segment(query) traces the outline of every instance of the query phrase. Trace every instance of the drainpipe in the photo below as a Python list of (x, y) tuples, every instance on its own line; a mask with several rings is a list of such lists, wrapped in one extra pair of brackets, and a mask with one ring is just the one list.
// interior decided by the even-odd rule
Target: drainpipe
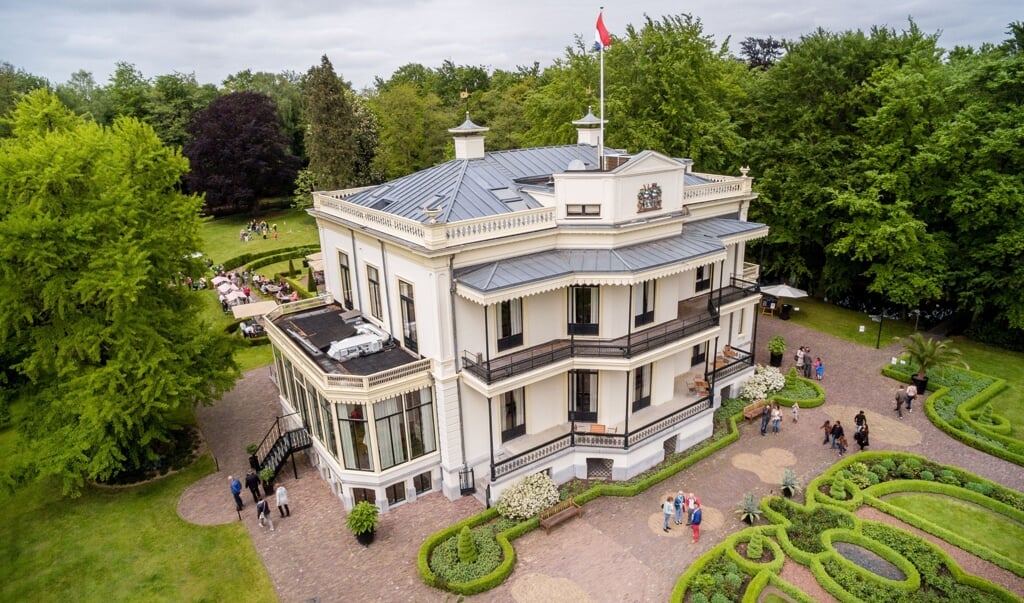
[(383, 283), (388, 319), (388, 324), (390, 332), (394, 338), (396, 332), (393, 325), (394, 313), (390, 301), (390, 279), (388, 274), (388, 270), (384, 242), (382, 239), (380, 242), (381, 257), (383, 276)]
[(488, 397), (487, 400), (488, 420), (489, 442), (490, 456), (491, 482), (493, 483), (496, 479), (495, 461), (494, 457), (493, 418), (492, 397)]
[(356, 239), (354, 235), (354, 230), (350, 229), (350, 234), (352, 246), (352, 268), (354, 273), (355, 283), (355, 287), (357, 298), (358, 307), (361, 313), (365, 307), (363, 304), (361, 295), (362, 289), (360, 285), (359, 266), (357, 251)]
[(456, 281), (454, 275), (454, 255), (449, 255), (449, 277), (450, 309), (452, 328), (453, 350), (455, 371), (458, 376), (456, 382), (456, 389), (459, 429), (461, 455), (463, 468), (466, 468), (466, 455), (461, 388), (461, 370), (459, 353), (459, 349), (457, 341), (457, 332), (455, 303), (456, 299)]

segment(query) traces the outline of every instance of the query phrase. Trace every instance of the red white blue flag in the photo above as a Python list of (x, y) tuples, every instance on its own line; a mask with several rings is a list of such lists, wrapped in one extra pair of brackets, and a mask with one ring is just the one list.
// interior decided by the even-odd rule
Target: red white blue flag
[(598, 51), (609, 48), (611, 45), (611, 38), (609, 33), (603, 22), (603, 13), (599, 13), (596, 24), (594, 51)]

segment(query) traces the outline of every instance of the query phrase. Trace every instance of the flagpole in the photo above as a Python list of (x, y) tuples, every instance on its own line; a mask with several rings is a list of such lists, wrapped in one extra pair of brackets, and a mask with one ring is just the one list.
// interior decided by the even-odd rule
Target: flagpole
[[(604, 58), (605, 48), (602, 42), (600, 52), (600, 71), (599, 100), (600, 110), (600, 129), (598, 151), (599, 169), (603, 171), (605, 167), (603, 157), (604, 135), (605, 122), (604, 117)], [(599, 14), (603, 17), (603, 5)]]

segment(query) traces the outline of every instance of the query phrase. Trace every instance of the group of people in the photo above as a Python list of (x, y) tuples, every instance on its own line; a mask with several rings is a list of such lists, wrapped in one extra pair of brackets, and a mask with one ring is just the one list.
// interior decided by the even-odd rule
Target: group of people
[[(781, 409), (777, 401), (770, 404), (765, 404), (762, 410), (762, 414), (760, 432), (762, 436), (766, 435), (770, 423), (773, 434), (779, 434), (782, 417)], [(794, 402), (793, 411), (793, 421), (797, 423), (798, 411), (798, 405)]]
[(278, 232), (276, 223), (268, 225), (266, 221), (257, 222), (254, 218), (246, 227), (241, 229), (239, 233), (240, 241), (247, 242), (254, 238), (261, 235), (265, 240), (272, 233), (274, 239), (278, 239)]
[(694, 493), (684, 493), (681, 489), (675, 497), (668, 495), (662, 507), (664, 518), (663, 531), (667, 533), (671, 530), (669, 522), (674, 518), (674, 525), (682, 525), (684, 512), (686, 517), (685, 525), (691, 527), (693, 535), (692, 543), (699, 542), (699, 529), (702, 519), (701, 503)]
[[(254, 471), (250, 470), (245, 477), (245, 487), (251, 491), (256, 507), (258, 524), (262, 527), (269, 527), (270, 531), (274, 531), (275, 527), (273, 523), (271, 505), (259, 491), (260, 479)], [(275, 503), (281, 517), (290, 517), (288, 493), (284, 485), (278, 484), (274, 492)], [(233, 476), (228, 476), (229, 486), (238, 512), (245, 507), (241, 497), (242, 482)]]
[(809, 346), (800, 346), (795, 354), (796, 370), (808, 379), (812, 379), (823, 380), (824, 366), (820, 356), (812, 359)]
[[(823, 445), (830, 444), (832, 449), (837, 449), (840, 456), (844, 455), (848, 447), (848, 441), (845, 435), (845, 430), (840, 420), (836, 420), (834, 424), (827, 419), (820, 428), (824, 432)], [(870, 445), (869, 436), (869, 428), (865, 413), (862, 409), (854, 418), (855, 430), (854, 440), (858, 445), (861, 452), (866, 447)]]

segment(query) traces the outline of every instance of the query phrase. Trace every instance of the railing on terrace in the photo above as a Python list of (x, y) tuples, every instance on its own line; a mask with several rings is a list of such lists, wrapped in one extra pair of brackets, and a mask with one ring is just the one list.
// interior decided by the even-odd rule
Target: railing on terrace
[[(736, 355), (732, 357), (726, 356), (719, 356), (716, 360), (714, 367), (711, 372), (713, 373), (715, 381), (719, 381), (754, 366), (754, 357), (751, 352), (733, 347), (732, 350)], [(721, 362), (722, 366), (718, 366)]]
[(683, 320), (678, 319), (625, 336), (610, 340), (570, 340), (562, 339), (551, 341), (505, 356), (487, 361), (468, 351), (463, 351), (462, 361), (464, 369), (483, 380), (490, 383), (528, 372), (574, 356), (628, 358), (674, 342), (719, 324), (718, 314), (701, 313)]
[(386, 384), (419, 373), (430, 370), (432, 359), (426, 358), (397, 367), (369, 375), (347, 375), (331, 373), (325, 375), (328, 386), (360, 388), (366, 390), (376, 386)]
[[(312, 447), (312, 443), (309, 432), (303, 426), (295, 427), (290, 426), (297, 423), (298, 413), (277, 417), (258, 447), (256, 454), (258, 469), (270, 468), (277, 474), (286, 460), (295, 452)], [(292, 464), (297, 479), (297, 470)]]
[(727, 197), (739, 194), (751, 192), (751, 179), (747, 178), (737, 178), (733, 179), (721, 179), (705, 184), (686, 186), (683, 191), (683, 202), (689, 202), (700, 201), (720, 197)]
[(491, 467), (492, 481), (535, 463), (549, 459), (555, 455), (579, 446), (619, 449), (627, 449), (678, 424), (683, 421), (712, 408), (711, 397), (704, 397), (686, 406), (626, 434), (597, 434), (586, 431), (577, 431), (559, 436), (516, 455), (494, 462)]
[(555, 226), (555, 208), (547, 207), (449, 223), (426, 223), (376, 210), (349, 202), (330, 194), (316, 193), (314, 197), (314, 208), (321, 210), (328, 210), (345, 219), (430, 249), (436, 249), (517, 234), (533, 232)]
[(318, 307), (332, 303), (333, 299), (331, 295), (325, 293), (314, 297), (302, 299), (297, 301), (280, 304), (268, 313), (264, 315), (264, 320), (272, 321), (284, 315)]
[(760, 264), (744, 262), (741, 276), (743, 280), (756, 283), (759, 279)]
[[(734, 277), (730, 277), (730, 284), (722, 289), (720, 298), (720, 305), (724, 305), (749, 297), (759, 294), (760, 289), (757, 283)], [(719, 299), (717, 296), (713, 298), (717, 302)]]

